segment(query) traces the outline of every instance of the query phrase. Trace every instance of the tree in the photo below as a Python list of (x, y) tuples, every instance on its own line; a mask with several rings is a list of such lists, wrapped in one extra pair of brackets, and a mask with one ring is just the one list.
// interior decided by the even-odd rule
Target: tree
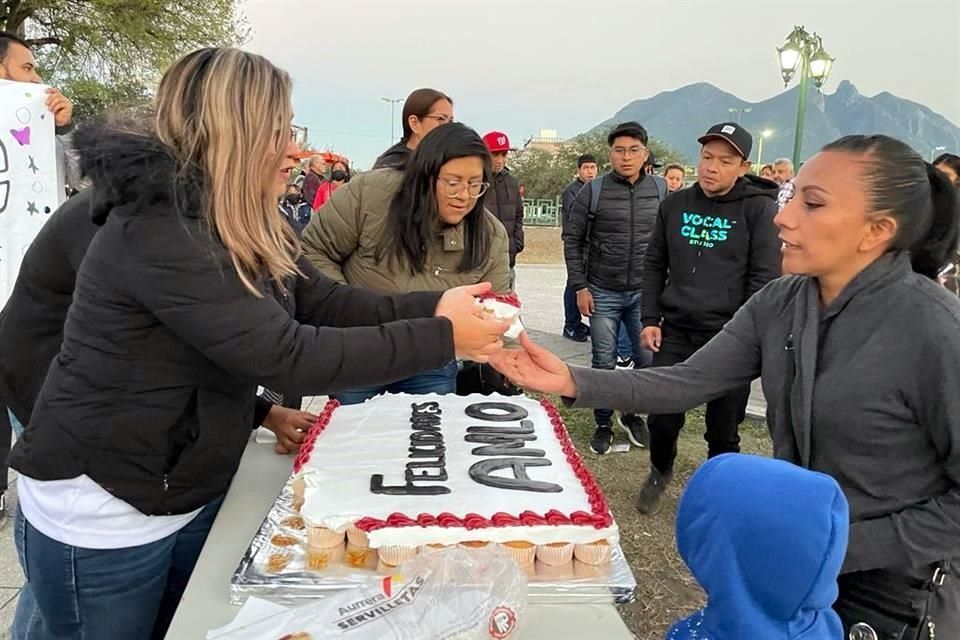
[[(578, 157), (586, 152), (597, 157), (600, 173), (610, 171), (609, 148), (606, 138), (607, 131), (593, 131), (575, 137), (561, 143), (555, 153), (544, 149), (530, 148), (515, 153), (511, 159), (511, 171), (519, 184), (524, 185), (526, 198), (554, 200), (575, 177)], [(650, 140), (648, 146), (659, 163), (684, 162), (681, 154), (657, 140)]]
[(148, 98), (148, 88), (173, 61), (185, 53), (204, 46), (226, 46), (241, 43), (246, 37), (246, 29), (237, 9), (238, 0), (192, 0), (186, 3), (175, 0), (0, 0), (0, 29), (19, 33), (35, 51), (48, 82), (61, 87), (74, 102), (80, 119), (117, 104), (142, 101)]

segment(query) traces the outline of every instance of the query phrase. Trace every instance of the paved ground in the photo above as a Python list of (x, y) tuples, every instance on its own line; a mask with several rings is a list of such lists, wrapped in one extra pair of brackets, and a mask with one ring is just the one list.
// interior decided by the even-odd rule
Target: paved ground
[[(517, 289), (524, 306), (524, 322), (534, 339), (569, 362), (582, 365), (590, 365), (590, 344), (570, 341), (559, 335), (563, 322), (562, 293), (565, 282), (565, 267), (554, 265), (518, 265), (517, 270)], [(16, 508), (16, 492), (15, 473), (11, 472), (7, 506), (8, 517), (0, 522), (0, 639), (8, 638), (10, 625), (23, 578), (16, 556), (12, 534), (12, 514)], [(765, 404), (756, 382), (748, 411), (752, 415), (764, 417)]]

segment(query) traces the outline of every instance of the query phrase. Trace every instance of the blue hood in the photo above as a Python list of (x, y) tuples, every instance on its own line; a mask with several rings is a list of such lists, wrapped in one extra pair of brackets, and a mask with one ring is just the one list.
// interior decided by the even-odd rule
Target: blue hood
[(837, 578), (846, 552), (849, 523), (848, 504), (835, 480), (824, 474), (813, 472), (783, 461), (731, 453), (709, 460), (691, 478), (679, 507), (676, 524), (678, 551), (709, 598), (706, 608), (674, 626), (667, 637), (671, 640), (698, 638), (705, 640), (738, 640), (748, 638), (771, 640), (839, 640), (843, 636), (840, 620), (831, 608), (838, 595)]

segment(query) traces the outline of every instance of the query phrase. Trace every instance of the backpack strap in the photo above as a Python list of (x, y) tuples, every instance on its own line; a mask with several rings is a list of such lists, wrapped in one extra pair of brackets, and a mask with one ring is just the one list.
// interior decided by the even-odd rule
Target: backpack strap
[(603, 174), (590, 182), (591, 195), (590, 204), (588, 212), (588, 221), (592, 221), (595, 216), (597, 211), (604, 178), (608, 174)]
[(657, 188), (659, 201), (662, 202), (665, 198), (667, 194), (667, 185), (665, 179), (659, 176), (651, 175)]

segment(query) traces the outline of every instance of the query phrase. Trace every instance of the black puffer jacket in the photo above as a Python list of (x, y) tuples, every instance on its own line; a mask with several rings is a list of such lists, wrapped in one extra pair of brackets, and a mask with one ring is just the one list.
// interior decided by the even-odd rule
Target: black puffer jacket
[(382, 155), (377, 158), (373, 166), (373, 170), (387, 168), (397, 169), (401, 171), (405, 170), (407, 164), (413, 152), (405, 143), (401, 141), (387, 149)]
[[(597, 178), (581, 189), (577, 196), (563, 232), (564, 250), (568, 276), (568, 285), (575, 290), (581, 290), (589, 284), (614, 291), (632, 291), (640, 289), (642, 281), (642, 266), (648, 240), (656, 219), (659, 205), (659, 193), (655, 181), (644, 173), (634, 185), (614, 172)], [(602, 185), (596, 215), (590, 215), (592, 191)]]
[(523, 217), (524, 211), (518, 183), (509, 173), (507, 168), (492, 177), (492, 183), (485, 199), (485, 206), (503, 225), (506, 230), (509, 241), (509, 261), (510, 267), (515, 266), (517, 254), (523, 251), (524, 245)]
[(248, 438), (257, 384), (290, 394), (314, 394), (385, 383), (443, 366), (454, 358), (452, 326), (447, 319), (432, 317), (440, 292), (386, 296), (337, 284), (322, 276), (302, 257), (297, 264), (305, 277), (289, 278), (282, 287), (259, 279), (260, 298), (247, 291), (236, 274), (225, 247), (213, 235), (202, 209), (200, 180), (177, 177), (177, 167), (165, 147), (152, 138), (107, 131), (88, 130), (77, 134), (77, 145), (95, 185), (94, 204), (108, 202), (107, 216), (81, 264), (59, 354), (54, 360), (24, 436), (13, 449), (10, 466), (37, 480), (69, 479), (84, 474), (145, 514), (187, 513), (207, 503), (227, 489)]

